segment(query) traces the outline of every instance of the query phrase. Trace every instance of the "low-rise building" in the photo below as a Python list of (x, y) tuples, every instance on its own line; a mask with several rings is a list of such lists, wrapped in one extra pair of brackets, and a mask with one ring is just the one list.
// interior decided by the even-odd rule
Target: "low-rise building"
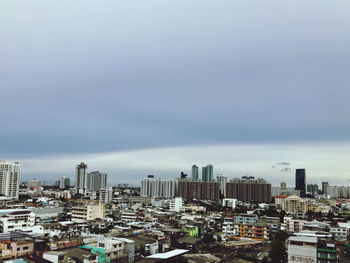
[(288, 262), (291, 263), (297, 263), (304, 262), (317, 263), (317, 237), (294, 236), (291, 236), (287, 241), (288, 258)]
[(304, 224), (308, 221), (304, 220), (294, 219), (290, 217), (284, 217), (283, 228), (284, 226), (285, 231), (292, 233), (295, 232), (299, 232), (303, 230), (303, 228)]
[(302, 198), (298, 196), (294, 195), (291, 195), (284, 199), (283, 203), (282, 204), (282, 209), (286, 211), (287, 212), (297, 214), (305, 214), (307, 210), (307, 206), (306, 201)]
[(0, 210), (0, 230), (2, 233), (15, 231), (24, 228), (31, 227), (35, 225), (35, 213), (29, 210), (6, 209), (4, 210)]
[(105, 211), (106, 213), (105, 205), (101, 203), (81, 203), (81, 204), (73, 206), (72, 209), (72, 216), (71, 221), (77, 223), (82, 223), (100, 218), (101, 219), (105, 217)]
[(236, 214), (234, 217), (234, 222), (246, 224), (244, 223), (256, 223), (258, 221), (259, 217), (255, 214)]

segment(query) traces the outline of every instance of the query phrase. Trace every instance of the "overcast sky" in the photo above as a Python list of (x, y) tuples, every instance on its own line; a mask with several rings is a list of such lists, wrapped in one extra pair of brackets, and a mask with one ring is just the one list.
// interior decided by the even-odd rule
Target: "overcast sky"
[[(203, 0), (149, 1), (89, 1), (85, 0), (35, 1), (2, 0), (0, 7), (0, 159), (22, 162), (22, 179), (40, 178), (53, 181), (63, 175), (73, 178), (77, 162), (86, 161), (90, 169), (109, 173), (109, 183), (137, 183), (150, 172), (164, 178), (177, 176), (182, 171), (188, 172), (193, 163), (203, 166), (211, 162), (214, 166), (214, 173), (222, 173), (232, 177), (247, 174), (264, 178), (276, 185), (283, 179), (294, 185), (294, 168), (307, 168), (309, 182), (327, 181), (346, 185), (350, 174), (349, 158), (350, 138), (350, 1), (295, 0), (291, 1), (209, 1)], [(291, 163), (287, 165), (274, 165), (282, 162)]]

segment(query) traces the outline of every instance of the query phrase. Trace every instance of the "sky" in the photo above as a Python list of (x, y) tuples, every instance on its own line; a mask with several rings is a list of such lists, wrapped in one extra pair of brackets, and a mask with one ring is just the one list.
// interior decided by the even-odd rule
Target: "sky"
[(75, 165), (85, 161), (90, 169), (109, 173), (109, 184), (126, 183), (138, 184), (149, 173), (163, 178), (176, 177), (182, 171), (189, 173), (192, 164), (203, 166), (209, 163), (214, 164), (214, 173), (224, 174), (232, 178), (248, 174), (266, 179), (276, 185), (283, 180), (293, 186), (295, 168), (306, 168), (308, 183), (328, 180), (332, 184), (347, 185), (349, 176), (350, 122), (350, 1), (297, 0), (289, 1), (214, 1), (202, 0), (152, 1), (84, 0), (37, 1), (2, 0), (0, 5), (0, 159), (22, 163), (22, 180), (36, 179), (55, 180), (64, 175), (74, 179)]

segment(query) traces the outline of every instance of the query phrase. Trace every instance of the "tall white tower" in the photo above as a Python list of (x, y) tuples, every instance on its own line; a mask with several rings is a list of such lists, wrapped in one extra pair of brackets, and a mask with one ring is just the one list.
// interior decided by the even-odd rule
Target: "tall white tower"
[(18, 162), (13, 163), (9, 163), (2, 160), (0, 160), (0, 194), (11, 198), (18, 198), (19, 193), (20, 171), (20, 166)]

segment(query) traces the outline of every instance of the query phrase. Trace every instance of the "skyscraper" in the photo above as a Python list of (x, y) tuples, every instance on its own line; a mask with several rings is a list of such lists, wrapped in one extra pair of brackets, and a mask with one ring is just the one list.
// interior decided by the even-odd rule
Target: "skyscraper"
[(76, 168), (76, 185), (77, 193), (84, 194), (85, 194), (87, 188), (86, 184), (87, 178), (86, 179), (87, 166), (85, 163), (81, 162)]
[(20, 166), (18, 162), (13, 163), (9, 163), (2, 160), (0, 160), (0, 194), (11, 198), (18, 198), (19, 192), (20, 170)]
[(322, 190), (323, 194), (327, 195), (327, 188), (329, 185), (329, 183), (327, 182), (322, 182)]
[(295, 182), (295, 188), (296, 190), (300, 190), (300, 195), (303, 196), (305, 195), (306, 181), (306, 176), (305, 169), (296, 169)]
[(191, 175), (192, 177), (192, 181), (198, 181), (198, 175), (199, 169), (197, 165), (195, 163), (192, 167)]
[(211, 182), (213, 179), (213, 165), (209, 164), (205, 167), (202, 167), (202, 181)]

